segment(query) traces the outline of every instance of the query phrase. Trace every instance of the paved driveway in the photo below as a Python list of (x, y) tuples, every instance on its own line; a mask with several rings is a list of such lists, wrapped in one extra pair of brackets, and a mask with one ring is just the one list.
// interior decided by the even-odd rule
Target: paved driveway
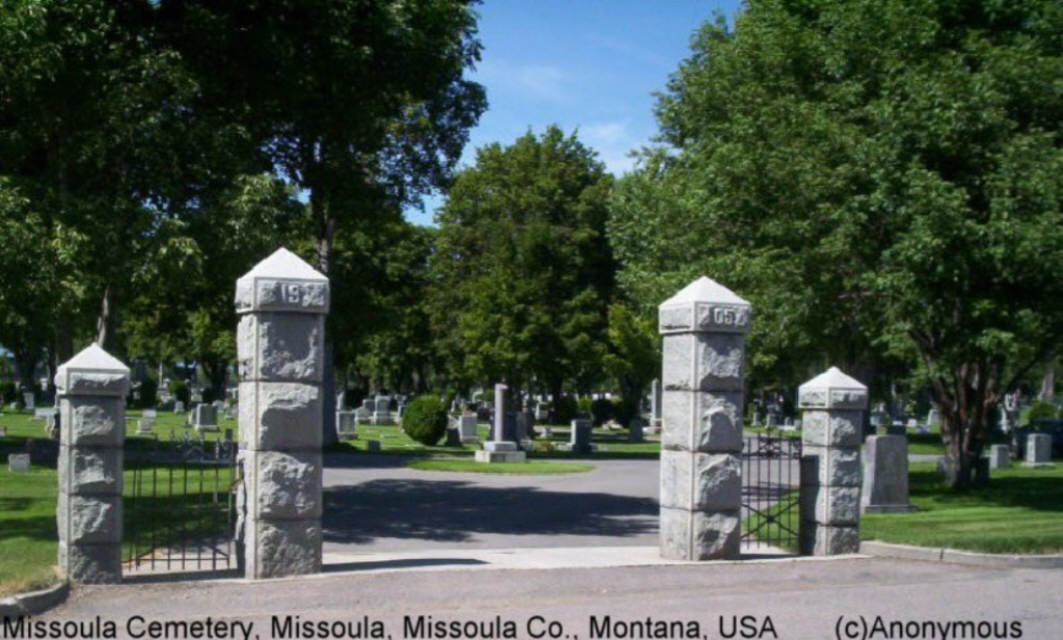
[(404, 459), (388, 456), (327, 456), (324, 475), (324, 552), (360, 553), (461, 548), (489, 549), (525, 547), (640, 546), (657, 545), (659, 464), (656, 460), (594, 460), (594, 471), (572, 474), (524, 476), (420, 471), (406, 468)]

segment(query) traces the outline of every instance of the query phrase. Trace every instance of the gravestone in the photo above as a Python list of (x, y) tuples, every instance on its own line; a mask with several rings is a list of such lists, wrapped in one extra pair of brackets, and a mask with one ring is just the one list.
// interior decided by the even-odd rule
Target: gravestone
[(458, 416), (458, 423), (460, 442), (465, 443), (475, 442), (478, 440), (477, 429), (477, 417), (474, 415), (466, 415)]
[(179, 414), (183, 413), (187, 410), (184, 402), (180, 400), (175, 400), (174, 405), (173, 412)]
[(149, 434), (153, 432), (155, 425), (157, 414), (155, 410), (144, 410), (140, 419), (137, 424), (137, 434)]
[(373, 412), (373, 401), (369, 398), (365, 398), (362, 403), (355, 411), (357, 424), (368, 424), (371, 420)]
[(855, 553), (859, 550), (860, 478), (860, 446), (863, 433), (863, 413), (868, 405), (868, 388), (834, 366), (799, 387), (798, 404), (803, 413), (802, 450), (800, 469), (800, 527), (799, 544), (802, 555), (829, 555)]
[(516, 413), (515, 418), (515, 428), (514, 441), (520, 443), (530, 438), (534, 437), (534, 415), (532, 411), (528, 410), (524, 410)]
[(1025, 466), (1051, 466), (1051, 454), (1052, 436), (1047, 434), (1033, 433), (1027, 436), (1026, 453), (1026, 457)]
[(936, 426), (940, 426), (941, 422), (941, 414), (939, 410), (935, 408), (929, 410), (926, 420), (926, 424), (931, 427)]
[(644, 436), (642, 423), (640, 418), (636, 416), (631, 419), (628, 432), (628, 442), (640, 442), (644, 441)]
[(61, 572), (74, 582), (89, 583), (116, 583), (121, 581), (122, 573), (123, 450), (125, 434), (125, 398), (129, 389), (129, 368), (93, 343), (58, 368), (55, 379), (63, 425), (61, 432), (57, 467), (59, 488), (57, 509), (58, 563)]
[(322, 556), (322, 462), (323, 404), (321, 387), (325, 364), (324, 351), (325, 318), (330, 305), (329, 280), (293, 253), (282, 247), (237, 281), (235, 303), (238, 318), (237, 341), (240, 417), (239, 421), (240, 455), (246, 499), (239, 511), (238, 539), (242, 538), (245, 575), (252, 579), (320, 572)]
[(33, 392), (23, 392), (23, 401), (25, 409), (30, 410), (35, 410), (35, 397)]
[(8, 457), (9, 471), (14, 472), (29, 472), (31, 467), (31, 456), (27, 453), (20, 453), (18, 454), (9, 454)]
[(656, 433), (660, 432), (662, 420), (662, 411), (663, 393), (661, 384), (661, 380), (658, 378), (653, 380), (651, 387), (651, 425), (650, 423), (651, 432)]
[(660, 463), (660, 553), (665, 558), (684, 560), (738, 559), (740, 553), (742, 424), (746, 334), (750, 330), (752, 310), (750, 304), (720, 284), (702, 276), (659, 306), (659, 331), (662, 335), (662, 433)]
[(444, 446), (451, 447), (460, 447), (462, 443), (460, 431), (459, 419), (455, 417), (450, 417), (448, 420), (448, 425), (445, 434), (445, 439)]
[(193, 425), (197, 431), (201, 432), (218, 430), (218, 410), (216, 406), (212, 404), (198, 404), (193, 411)]
[(1009, 446), (1001, 444), (995, 444), (990, 447), (989, 463), (990, 469), (1000, 469), (1009, 468), (1011, 461), (1011, 456)]
[(575, 419), (571, 421), (571, 429), (569, 442), (571, 451), (578, 454), (587, 454), (591, 452), (591, 442), (592, 424), (590, 420), (580, 419)]
[(909, 501), (908, 464), (908, 444), (906, 436), (894, 435), (874, 435), (867, 438), (864, 444), (862, 454), (864, 472), (861, 499), (861, 513), (903, 513), (916, 510)]
[[(494, 391), (494, 420), (491, 440), (483, 444), (483, 448), (475, 452), (476, 461), (485, 463), (506, 462), (523, 462), (527, 459), (525, 452), (520, 450), (514, 438), (516, 429), (516, 414), (506, 410), (506, 402), (505, 393), (507, 386), (503, 384), (496, 384)], [(507, 426), (512, 430), (507, 432)]]
[(390, 397), (383, 395), (378, 395), (374, 398), (373, 407), (372, 423), (375, 425), (388, 425), (393, 424), (390, 409)]
[(336, 417), (337, 433), (342, 438), (352, 438), (356, 437), (357, 429), (357, 416), (355, 411), (336, 411)]
[(0, 438), (6, 437), (7, 435), (7, 427), (5, 426), (0, 426)]

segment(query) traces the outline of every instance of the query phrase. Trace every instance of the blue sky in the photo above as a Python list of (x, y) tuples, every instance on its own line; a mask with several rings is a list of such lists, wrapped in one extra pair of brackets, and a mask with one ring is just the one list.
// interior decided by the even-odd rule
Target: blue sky
[[(698, 26), (718, 11), (731, 20), (738, 10), (739, 0), (487, 0), (478, 7), (482, 60), (470, 77), (486, 86), (489, 107), (471, 133), (461, 164), (472, 164), (476, 148), (498, 141), (506, 146), (530, 129), (539, 134), (550, 124), (557, 123), (567, 133), (578, 128), (580, 141), (597, 151), (608, 170), (619, 176), (633, 166), (627, 152), (647, 144), (657, 131), (653, 113), (653, 92), (663, 90), (669, 76), (689, 54), (689, 39)], [(425, 211), (407, 210), (407, 219), (417, 224), (431, 224), (433, 211), (443, 202), (441, 197), (426, 199)]]

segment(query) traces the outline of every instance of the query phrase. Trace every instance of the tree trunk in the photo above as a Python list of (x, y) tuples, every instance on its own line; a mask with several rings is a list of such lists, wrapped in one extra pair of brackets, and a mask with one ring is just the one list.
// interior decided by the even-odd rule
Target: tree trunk
[(112, 322), (111, 303), (111, 289), (109, 284), (105, 289), (101, 302), (100, 312), (97, 319), (97, 329), (95, 342), (102, 348), (106, 350), (106, 342), (110, 333), (110, 327)]
[(1038, 395), (1038, 399), (1045, 402), (1053, 403), (1055, 392), (1055, 362), (1051, 362), (1047, 367), (1043, 375), (1040, 390)]
[(962, 489), (974, 485), (974, 472), (984, 450), (984, 437), (978, 434), (985, 433), (985, 425), (977, 425), (970, 419), (965, 422), (955, 410), (942, 410), (942, 420), (941, 425), (942, 439), (945, 449), (945, 483), (951, 489)]
[[(322, 379), (322, 411), (323, 445), (339, 443), (335, 412), (335, 389), (334, 352), (335, 344), (327, 320), (325, 324), (324, 353), (324, 369)], [(335, 221), (330, 214), (328, 201), (319, 188), (312, 190), (311, 207), (318, 224), (317, 252), (318, 256), (318, 267), (323, 275), (330, 278), (331, 262), (335, 232)]]
[(227, 398), (225, 392), (229, 362), (224, 359), (216, 359), (214, 360), (203, 360), (203, 366), (204, 370), (209, 380), (211, 389), (215, 399), (224, 401)]

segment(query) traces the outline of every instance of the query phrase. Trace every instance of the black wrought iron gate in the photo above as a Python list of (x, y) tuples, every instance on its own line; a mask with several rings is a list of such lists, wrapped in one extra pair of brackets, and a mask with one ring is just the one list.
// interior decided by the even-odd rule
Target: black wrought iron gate
[(240, 471), (236, 463), (237, 443), (227, 439), (207, 440), (201, 435), (188, 434), (180, 438), (163, 441), (157, 438), (126, 441), (125, 467), (123, 555), (127, 572), (146, 571), (164, 571), (223, 570), (236, 567), (233, 538), (235, 523), (235, 491)]
[(777, 435), (749, 434), (744, 437), (742, 457), (742, 543), (744, 551), (775, 549), (797, 552), (800, 521), (799, 502), (801, 439)]

